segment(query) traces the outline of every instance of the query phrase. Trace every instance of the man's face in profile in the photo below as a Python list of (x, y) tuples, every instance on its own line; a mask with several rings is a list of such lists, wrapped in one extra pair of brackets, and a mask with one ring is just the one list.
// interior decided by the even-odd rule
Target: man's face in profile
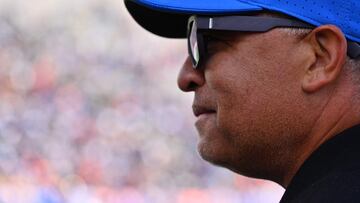
[(221, 165), (245, 175), (260, 177), (266, 176), (264, 168), (271, 165), (277, 165), (276, 162), (281, 162), (281, 158), (297, 145), (301, 144), (307, 133), (303, 131), (302, 127), (308, 125), (309, 119), (303, 119), (302, 109), (304, 104), (299, 79), (304, 70), (298, 69), (304, 61), (295, 53), (303, 51), (296, 38), (277, 29), (265, 33), (249, 34), (240, 33), (234, 34), (219, 33), (209, 34), (214, 40), (210, 42), (207, 48), (208, 55), (205, 61), (199, 69), (193, 69), (189, 58), (179, 73), (178, 84), (183, 91), (195, 91), (193, 107), (194, 112), (197, 117), (196, 126), (200, 137), (198, 149), (203, 158), (215, 164)]

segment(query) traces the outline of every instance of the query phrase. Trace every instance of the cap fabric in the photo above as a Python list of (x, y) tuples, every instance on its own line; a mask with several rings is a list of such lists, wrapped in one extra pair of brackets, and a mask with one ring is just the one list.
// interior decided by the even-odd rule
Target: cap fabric
[(186, 38), (187, 21), (190, 15), (214, 15), (243, 14), (267, 10), (278, 12), (289, 15), (316, 26), (327, 24), (332, 24), (338, 26), (345, 34), (347, 38), (360, 43), (360, 0), (124, 0), (128, 10), (135, 20), (143, 27), (151, 32), (160, 36), (174, 38)]

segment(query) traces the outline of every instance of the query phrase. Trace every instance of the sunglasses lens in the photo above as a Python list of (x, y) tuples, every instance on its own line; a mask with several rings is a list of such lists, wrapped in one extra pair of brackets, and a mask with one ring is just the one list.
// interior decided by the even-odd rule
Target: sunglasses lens
[(196, 23), (194, 20), (191, 25), (189, 37), (189, 43), (190, 49), (189, 49), (191, 53), (190, 54), (191, 57), (193, 62), (193, 66), (196, 67), (198, 65), (200, 57), (199, 52), (199, 50), (197, 38), (197, 28)]

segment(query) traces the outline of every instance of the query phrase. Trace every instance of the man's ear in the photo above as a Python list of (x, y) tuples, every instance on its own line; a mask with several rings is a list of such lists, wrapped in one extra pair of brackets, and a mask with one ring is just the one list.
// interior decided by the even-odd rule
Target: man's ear
[(303, 79), (302, 84), (302, 88), (305, 92), (312, 93), (333, 82), (338, 78), (343, 67), (345, 63), (347, 52), (347, 42), (344, 35), (341, 30), (337, 27), (333, 25), (326, 25), (315, 28), (311, 33), (310, 32), (306, 38), (307, 43), (311, 46), (311, 50), (313, 53), (313, 60), (306, 68), (306, 72)]

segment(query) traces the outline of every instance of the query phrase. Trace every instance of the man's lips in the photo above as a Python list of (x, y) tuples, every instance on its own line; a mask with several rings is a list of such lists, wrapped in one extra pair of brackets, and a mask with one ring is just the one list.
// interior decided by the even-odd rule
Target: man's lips
[(200, 105), (195, 105), (195, 104), (191, 107), (193, 108), (193, 112), (196, 117), (198, 117), (203, 114), (207, 114), (216, 113), (216, 111), (212, 108)]

